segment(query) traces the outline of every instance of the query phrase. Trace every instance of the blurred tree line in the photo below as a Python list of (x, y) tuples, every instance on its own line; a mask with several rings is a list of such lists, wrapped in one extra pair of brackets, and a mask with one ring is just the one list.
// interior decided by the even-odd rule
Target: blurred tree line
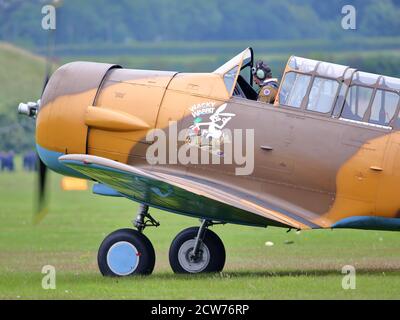
[[(335, 39), (350, 34), (364, 36), (383, 36), (400, 35), (400, 0), (336, 0), (332, 1), (310, 0), (237, 0), (233, 1), (219, 0), (94, 0), (65, 0), (57, 12), (58, 28), (57, 33), (58, 43), (65, 44), (98, 43), (125, 43), (131, 41), (192, 40), (228, 40), (277, 39), (282, 40), (324, 38)], [(41, 7), (48, 1), (38, 0), (0, 0), (0, 39), (13, 42), (34, 45), (44, 45), (46, 40), (41, 28)], [(345, 32), (341, 29), (342, 7), (348, 4), (354, 5), (357, 11), (357, 30)]]

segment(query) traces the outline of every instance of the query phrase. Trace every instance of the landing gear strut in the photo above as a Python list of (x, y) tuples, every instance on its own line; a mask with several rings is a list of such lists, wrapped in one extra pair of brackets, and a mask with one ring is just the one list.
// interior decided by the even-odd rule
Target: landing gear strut
[(200, 247), (203, 241), (205, 232), (208, 227), (211, 223), (207, 220), (203, 220), (201, 225), (199, 229), (198, 230), (197, 235), (195, 239), (194, 247), (192, 252), (190, 252), (189, 257), (190, 261), (195, 262), (202, 258), (201, 257), (202, 252), (200, 249)]
[(136, 218), (133, 222), (134, 225), (140, 233), (142, 233), (146, 227), (151, 226), (157, 227), (161, 224), (153, 218), (148, 212), (149, 208), (149, 206), (144, 204), (140, 204), (139, 207), (138, 214)]
[(207, 228), (213, 224), (210, 220), (202, 220), (202, 223), (200, 227), (194, 227), (186, 229), (179, 233), (172, 242), (169, 253), (169, 259), (171, 267), (175, 273), (189, 273), (212, 272), (221, 272), (224, 266), (226, 254), (224, 246), (220, 238), (215, 233)]

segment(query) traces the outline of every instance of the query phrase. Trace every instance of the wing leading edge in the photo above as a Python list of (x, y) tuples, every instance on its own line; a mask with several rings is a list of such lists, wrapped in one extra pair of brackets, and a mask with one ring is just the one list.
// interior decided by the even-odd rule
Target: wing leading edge
[(86, 155), (66, 155), (59, 158), (60, 162), (94, 180), (104, 184), (132, 200), (144, 203), (167, 211), (190, 216), (231, 223), (264, 227), (268, 225), (301, 229), (319, 228), (319, 226), (293, 213), (286, 212), (263, 202), (262, 203), (250, 195), (208, 181), (193, 177), (168, 173), (156, 172), (131, 166), (101, 157)]

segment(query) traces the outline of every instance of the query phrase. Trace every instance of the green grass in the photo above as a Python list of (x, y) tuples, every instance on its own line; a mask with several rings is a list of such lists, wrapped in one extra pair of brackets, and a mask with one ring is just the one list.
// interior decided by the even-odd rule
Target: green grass
[[(94, 196), (91, 192), (61, 191), (59, 175), (51, 175), (50, 213), (40, 225), (35, 226), (31, 224), (34, 184), (34, 175), (19, 171), (14, 174), (0, 172), (0, 299), (168, 299), (301, 299), (400, 299), (400, 238), (398, 233), (390, 232), (335, 230), (307, 231), (299, 234), (276, 228), (254, 228), (230, 225), (212, 227), (223, 240), (227, 251), (227, 262), (223, 273), (218, 275), (178, 276), (173, 274), (168, 264), (168, 248), (175, 235), (184, 228), (199, 224), (196, 220), (152, 209), (153, 214), (161, 223), (161, 227), (146, 229), (146, 234), (153, 242), (157, 255), (156, 268), (152, 276), (117, 279), (103, 278), (98, 272), (96, 258), (98, 245), (107, 234), (119, 228), (130, 227), (138, 205), (127, 200)], [(57, 290), (45, 290), (41, 289), (42, 266), (52, 264), (57, 270)], [(356, 290), (343, 290), (341, 286), (342, 276), (341, 267), (348, 264), (355, 265), (357, 272)], [(264, 246), (266, 241), (275, 242), (273, 247)]]

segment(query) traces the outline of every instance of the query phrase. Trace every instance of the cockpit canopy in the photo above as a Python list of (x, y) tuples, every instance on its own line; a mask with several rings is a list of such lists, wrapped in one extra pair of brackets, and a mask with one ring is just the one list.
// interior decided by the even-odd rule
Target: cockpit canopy
[(391, 126), (397, 118), (400, 99), (400, 79), (363, 72), (346, 66), (293, 56), (288, 61), (283, 77), (278, 96), (275, 104), (285, 107), (300, 109), (325, 115), (356, 121), (360, 121), (383, 126)]
[[(389, 127), (394, 126), (400, 128), (399, 110), (400, 106), (400, 79), (360, 71), (347, 66), (293, 56), (291, 56), (287, 64), (282, 79), (275, 105), (281, 107), (292, 108), (319, 115), (366, 123), (373, 125)], [(251, 69), (253, 65), (253, 52), (252, 48), (248, 48), (213, 72), (223, 78), (229, 97), (233, 96), (257, 101), (257, 94), (253, 87)], [(247, 74), (246, 68), (250, 69), (248, 79), (243, 75)]]

